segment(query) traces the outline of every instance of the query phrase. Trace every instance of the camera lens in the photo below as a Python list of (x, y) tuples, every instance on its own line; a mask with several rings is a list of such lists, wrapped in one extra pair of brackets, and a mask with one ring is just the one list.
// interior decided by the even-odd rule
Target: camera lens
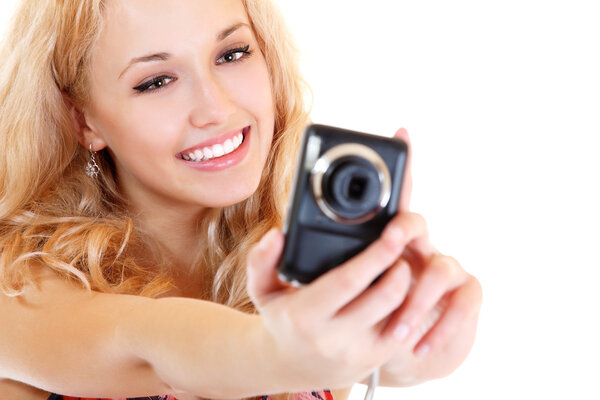
[(379, 206), (379, 202), (381, 195), (381, 184), (378, 171), (369, 161), (357, 156), (351, 156), (336, 160), (325, 173), (323, 181), (323, 195), (335, 213), (342, 218), (350, 220), (360, 218), (371, 212)]
[(336, 145), (326, 150), (314, 163), (311, 169), (311, 184), (314, 198), (318, 207), (327, 217), (336, 222), (344, 224), (354, 225), (363, 223), (371, 219), (383, 208), (387, 206), (391, 193), (391, 184), (390, 173), (384, 160), (371, 148), (362, 144), (350, 142)]
[(350, 199), (360, 201), (363, 197), (365, 193), (368, 182), (368, 180), (361, 176), (352, 176), (348, 189), (348, 196)]

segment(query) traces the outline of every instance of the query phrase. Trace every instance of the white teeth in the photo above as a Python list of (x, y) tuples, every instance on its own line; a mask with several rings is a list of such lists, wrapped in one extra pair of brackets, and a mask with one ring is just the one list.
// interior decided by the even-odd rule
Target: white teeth
[(224, 150), (225, 154), (227, 154), (231, 153), (234, 149), (234, 143), (231, 139), (227, 139), (224, 144)]
[(242, 143), (244, 139), (243, 133), (239, 133), (239, 134), (231, 138), (226, 140), (223, 144), (216, 144), (210, 147), (206, 147), (202, 149), (198, 149), (186, 155), (181, 154), (182, 158), (188, 161), (192, 161), (199, 162), (205, 160), (209, 160), (213, 158), (222, 156), (230, 153), (237, 149)]
[(216, 144), (212, 146), (212, 150), (214, 157), (220, 157), (224, 155), (225, 153), (223, 145), (219, 144)]
[(208, 160), (213, 158), (213, 153), (211, 149), (207, 147), (202, 150), (202, 151), (204, 155), (204, 158)]

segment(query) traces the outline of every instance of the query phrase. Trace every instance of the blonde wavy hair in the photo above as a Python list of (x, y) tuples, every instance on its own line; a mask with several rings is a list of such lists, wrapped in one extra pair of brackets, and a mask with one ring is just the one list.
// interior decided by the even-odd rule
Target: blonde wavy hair
[[(117, 188), (114, 164), (107, 151), (99, 152), (100, 177), (93, 181), (84, 172), (90, 153), (78, 143), (69, 104), (84, 105), (89, 101), (88, 90), (90, 52), (102, 28), (104, 0), (24, 0), (18, 9), (0, 51), (0, 155), (0, 289), (8, 296), (20, 296), (24, 286), (32, 281), (34, 268), (43, 265), (91, 290), (156, 297), (170, 290), (173, 284), (168, 272), (168, 261), (161, 254), (160, 246), (134, 223), (128, 213), (127, 202)], [(246, 291), (245, 259), (249, 250), (270, 228), (281, 225), (291, 181), (292, 170), (301, 132), (308, 120), (304, 99), (306, 87), (299, 74), (296, 52), (279, 12), (269, 0), (242, 0), (270, 72), (275, 103), (275, 129), (272, 147), (257, 192), (241, 203), (220, 209), (211, 209), (198, 221), (201, 231), (206, 233), (197, 250), (197, 262), (190, 268), (209, 272), (214, 278), (203, 297), (247, 312), (255, 311)]]

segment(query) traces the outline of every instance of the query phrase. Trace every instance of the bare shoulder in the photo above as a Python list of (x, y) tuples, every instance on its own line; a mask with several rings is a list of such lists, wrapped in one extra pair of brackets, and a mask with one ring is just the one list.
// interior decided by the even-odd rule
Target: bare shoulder
[(50, 397), (50, 393), (40, 389), (32, 387), (20, 382), (4, 379), (0, 379), (0, 392), (4, 398), (8, 399), (31, 400), (46, 400)]

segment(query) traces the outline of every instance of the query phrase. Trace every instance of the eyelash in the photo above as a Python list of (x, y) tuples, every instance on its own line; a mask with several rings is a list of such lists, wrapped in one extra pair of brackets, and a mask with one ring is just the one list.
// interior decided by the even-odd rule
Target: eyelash
[[(222, 64), (233, 63), (237, 62), (242, 61), (246, 58), (252, 55), (252, 51), (249, 50), (250, 46), (246, 44), (246, 46), (235, 48), (227, 51), (220, 56), (217, 60), (217, 64)], [(238, 58), (234, 60), (227, 62), (220, 62), (218, 61), (224, 58), (224, 57), (236, 54), (238, 53), (242, 53), (242, 55)]]
[(161, 82), (168, 80), (173, 81), (177, 79), (169, 76), (164, 75), (155, 77), (133, 88), (135, 90), (141, 93), (148, 91), (152, 92), (160, 90), (169, 84), (167, 83), (153, 89), (151, 87)]
[[(220, 56), (217, 60), (217, 64), (221, 65), (224, 64), (230, 64), (240, 62), (252, 55), (253, 52), (249, 50), (250, 45), (245, 45), (247, 46), (235, 48), (227, 51)], [(170, 83), (170, 82), (162, 84), (162, 85), (151, 90), (151, 87), (167, 80), (171, 81), (175, 81), (177, 79), (166, 75), (160, 75), (162, 76), (155, 77), (133, 88), (140, 93), (149, 92), (154, 92), (162, 89)], [(225, 58), (225, 57), (234, 55), (242, 52), (242, 55), (235, 59), (230, 61), (218, 61)]]

